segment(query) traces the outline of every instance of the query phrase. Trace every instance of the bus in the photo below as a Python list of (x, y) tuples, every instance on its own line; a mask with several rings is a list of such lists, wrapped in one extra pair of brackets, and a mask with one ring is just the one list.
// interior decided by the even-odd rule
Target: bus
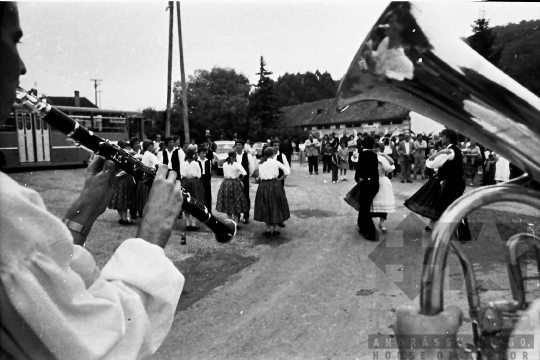
[[(86, 165), (93, 155), (91, 151), (81, 146), (72, 139), (53, 128), (38, 115), (31, 112), (16, 103), (10, 116), (3, 124), (0, 119), (0, 168), (9, 169), (43, 167), (50, 167), (66, 165)], [(106, 110), (97, 108), (83, 107), (54, 106), (68, 115), (99, 136), (112, 141), (127, 140), (131, 137), (135, 136), (142, 140), (146, 138), (145, 134), (151, 126), (151, 121), (144, 119), (142, 113), (136, 112), (113, 110)]]

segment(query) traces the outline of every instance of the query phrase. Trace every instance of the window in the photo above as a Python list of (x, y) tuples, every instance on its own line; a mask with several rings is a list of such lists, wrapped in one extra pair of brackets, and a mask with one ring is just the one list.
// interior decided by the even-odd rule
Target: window
[(23, 130), (23, 125), (22, 114), (18, 113), (17, 116), (17, 122), (18, 130)]
[(355, 125), (353, 124), (347, 124), (346, 127), (349, 128), (355, 127)]
[(32, 124), (31, 115), (27, 113), (26, 115), (25, 113), (25, 118), (26, 128), (27, 130), (31, 130), (32, 128)]
[[(15, 118), (13, 112), (4, 122), (3, 119), (0, 119), (0, 132), (11, 132), (16, 130)], [(22, 120), (21, 122), (21, 130), (22, 128)], [(16, 114), (19, 115), (21, 114)]]
[(381, 121), (381, 125), (391, 125), (392, 123), (392, 121), (387, 120), (385, 121)]
[(35, 127), (37, 131), (41, 131), (41, 120), (37, 115), (35, 118)]
[(396, 120), (391, 122), (393, 123), (391, 124), (402, 124), (403, 122), (403, 120)]
[(375, 123), (371, 122), (368, 122), (367, 126), (368, 125), (373, 125)]

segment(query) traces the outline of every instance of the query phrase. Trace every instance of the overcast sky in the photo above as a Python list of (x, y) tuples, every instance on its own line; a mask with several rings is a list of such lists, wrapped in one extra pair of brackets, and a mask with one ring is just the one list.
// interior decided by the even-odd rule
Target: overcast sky
[[(168, 35), (169, 16), (166, 9), (168, 2), (19, 2), (21, 24), (25, 35), (20, 46), (20, 51), (29, 72), (20, 79), (23, 88), (37, 88), (39, 92), (52, 96), (72, 96), (75, 89), (94, 103), (94, 89), (92, 79), (102, 79), (100, 108), (134, 110), (152, 107), (163, 110), (166, 104)], [(354, 55), (370, 29), (389, 2), (343, 1), (336, 0), (326, 1), (196, 1), (181, 1), (181, 11), (186, 76), (192, 75), (196, 69), (210, 69), (215, 66), (233, 68), (247, 76), (252, 83), (256, 83), (260, 55), (264, 57), (274, 79), (286, 72), (328, 71), (334, 79), (340, 79), (347, 70)], [(452, 28), (440, 30), (456, 33), (456, 38), (471, 35), (471, 25), (483, 9), (492, 26), (540, 18), (540, 3), (510, 3), (432, 2), (424, 4), (425, 9), (453, 24)], [(173, 64), (173, 81), (180, 81), (178, 40), (175, 9)]]

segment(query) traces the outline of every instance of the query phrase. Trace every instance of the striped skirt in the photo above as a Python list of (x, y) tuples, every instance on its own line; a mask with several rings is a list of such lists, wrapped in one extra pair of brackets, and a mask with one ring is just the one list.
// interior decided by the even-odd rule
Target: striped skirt
[(244, 192), (244, 188), (242, 182), (237, 179), (224, 179), (218, 192), (216, 207), (217, 211), (228, 214), (237, 214), (249, 212), (249, 205)]
[(136, 186), (134, 178), (131, 176), (125, 176), (116, 182), (115, 182), (113, 186), (115, 192), (108, 207), (109, 209), (118, 210), (126, 210), (130, 209), (135, 201), (136, 191), (137, 186)]
[(262, 180), (257, 190), (255, 201), (254, 216), (254, 220), (270, 224), (275, 224), (283, 222), (290, 218), (290, 211), (284, 188), (281, 183), (281, 182), (276, 179), (270, 180)]
[(204, 205), (206, 198), (202, 181), (198, 178), (187, 178), (183, 177), (180, 181), (183, 188), (190, 194), (192, 198), (196, 199), (199, 202)]

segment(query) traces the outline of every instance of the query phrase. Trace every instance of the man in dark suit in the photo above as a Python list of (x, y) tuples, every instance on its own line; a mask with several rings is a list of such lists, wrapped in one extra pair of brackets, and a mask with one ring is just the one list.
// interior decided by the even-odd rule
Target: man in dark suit
[[(205, 145), (200, 145), (198, 148), (198, 153), (199, 157), (198, 160), (201, 170), (201, 181), (203, 185), (205, 192), (205, 201), (204, 205), (205, 205), (211, 214), (212, 210), (212, 203), (211, 182), (212, 172), (211, 159), (207, 158), (208, 151)], [(212, 154), (211, 149), (208, 153)]]
[(378, 241), (378, 233), (373, 222), (371, 214), (371, 208), (373, 200), (379, 190), (378, 161), (377, 156), (372, 150), (375, 144), (374, 140), (371, 136), (367, 136), (362, 140), (363, 149), (360, 153), (356, 167), (355, 180), (359, 185), (360, 189), (359, 210), (357, 223), (359, 228), (359, 232), (367, 240), (374, 241)]
[[(458, 136), (456, 132), (450, 129), (446, 129), (441, 132), (441, 141), (444, 149), (430, 156), (429, 160), (434, 162), (430, 167), (439, 169), (437, 175), (439, 181), (444, 181), (439, 201), (439, 210), (441, 214), (456, 200), (463, 195), (466, 185), (463, 177), (464, 173), (463, 166), (463, 159), (461, 151), (457, 145), (458, 141)], [(457, 234), (459, 240), (471, 240), (471, 236), (467, 218), (464, 218), (458, 227)], [(441, 165), (435, 164), (436, 158), (441, 154), (449, 155), (448, 159)]]
[(255, 169), (256, 165), (253, 156), (244, 151), (244, 142), (238, 138), (235, 142), (235, 149), (237, 153), (236, 161), (243, 167), (247, 174), (246, 176), (243, 176), (242, 181), (244, 188), (244, 192), (246, 196), (248, 204), (248, 211), (243, 214), (244, 219), (243, 220), (244, 224), (248, 224), (250, 215), (249, 212), (250, 207), (249, 184), (249, 180)]

